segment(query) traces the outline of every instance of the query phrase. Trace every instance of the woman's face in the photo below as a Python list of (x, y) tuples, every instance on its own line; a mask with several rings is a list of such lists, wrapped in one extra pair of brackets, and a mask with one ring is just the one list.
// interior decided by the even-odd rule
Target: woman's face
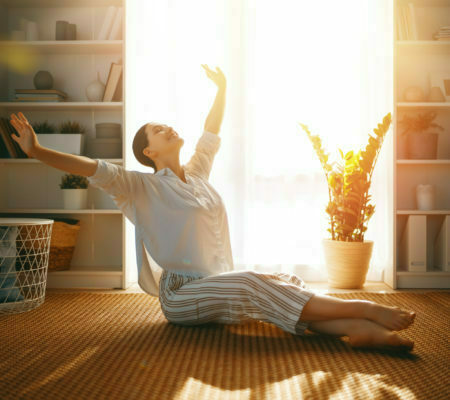
[(164, 154), (168, 154), (176, 150), (179, 150), (184, 143), (184, 141), (173, 128), (167, 125), (163, 124), (154, 124), (148, 123), (146, 127), (146, 131), (149, 145), (144, 150), (144, 154), (148, 155), (151, 159), (157, 158)]

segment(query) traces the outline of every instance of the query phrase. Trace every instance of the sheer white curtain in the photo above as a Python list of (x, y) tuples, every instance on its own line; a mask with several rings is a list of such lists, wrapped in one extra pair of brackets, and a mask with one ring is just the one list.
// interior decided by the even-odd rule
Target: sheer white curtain
[[(393, 114), (392, 87), (392, 0), (305, 1), (223, 0), (171, 0), (167, 1), (128, 1), (127, 6), (127, 136), (131, 141), (136, 130), (147, 121), (160, 121), (172, 125), (186, 141), (180, 155), (182, 164), (191, 156), (216, 93), (215, 85), (207, 78), (200, 64), (204, 63), (213, 68), (220, 66), (227, 78), (227, 100), (221, 132), (222, 145), (216, 157), (210, 179), (223, 198), (227, 209), (235, 268), (293, 272), (308, 280), (327, 280), (321, 240), (328, 237), (329, 218), (325, 211), (328, 200), (328, 192), (324, 172), (308, 138), (298, 123), (305, 123), (313, 134), (319, 134), (331, 160), (337, 160), (339, 146), (344, 152), (365, 147), (369, 134), (389, 111)], [(375, 242), (368, 280), (381, 280), (384, 267), (390, 262), (389, 206), (391, 193), (387, 184), (391, 160), (386, 149), (392, 146), (392, 131), (388, 132), (373, 175), (371, 191), (375, 211), (364, 237)], [(140, 169), (139, 164), (126, 163)]]

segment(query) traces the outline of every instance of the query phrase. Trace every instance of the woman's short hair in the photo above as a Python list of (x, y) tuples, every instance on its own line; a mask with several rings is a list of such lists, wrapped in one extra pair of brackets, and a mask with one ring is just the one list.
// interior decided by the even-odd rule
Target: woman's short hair
[(156, 165), (155, 165), (154, 161), (143, 153), (144, 148), (150, 145), (146, 131), (147, 122), (139, 129), (135, 135), (132, 146), (134, 154), (136, 158), (141, 164), (154, 168), (155, 172), (157, 171)]

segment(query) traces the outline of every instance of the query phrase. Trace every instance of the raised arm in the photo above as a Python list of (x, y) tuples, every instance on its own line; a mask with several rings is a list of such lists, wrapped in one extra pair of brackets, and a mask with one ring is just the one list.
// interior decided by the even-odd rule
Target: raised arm
[(219, 67), (216, 66), (217, 72), (213, 71), (207, 65), (203, 64), (202, 65), (205, 70), (207, 75), (217, 86), (218, 90), (213, 104), (205, 122), (204, 129), (206, 131), (217, 134), (219, 133), (223, 118), (225, 105), (226, 95), (226, 79), (223, 73)]
[(46, 148), (40, 145), (38, 141), (37, 136), (27, 119), (21, 111), (16, 115), (12, 113), (10, 123), (15, 128), (19, 135), (11, 135), (14, 140), (19, 144), (22, 149), (29, 157), (38, 159), (46, 164), (69, 173), (75, 174), (87, 177), (93, 175), (97, 168), (97, 161), (87, 157), (83, 156), (74, 155)]

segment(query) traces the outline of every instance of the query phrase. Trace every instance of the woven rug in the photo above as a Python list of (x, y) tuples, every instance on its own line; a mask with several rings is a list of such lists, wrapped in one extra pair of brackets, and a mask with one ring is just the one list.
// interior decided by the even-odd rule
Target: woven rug
[(0, 317), (0, 399), (78, 399), (209, 399), (449, 399), (450, 331), (450, 292), (434, 292), (371, 293), (363, 292), (328, 294), (343, 299), (365, 299), (416, 311), (417, 316), (413, 325), (398, 334), (416, 341), (412, 353), (399, 353), (376, 349), (355, 349), (344, 339), (313, 333), (303, 336), (292, 335), (269, 323), (254, 320), (241, 324), (227, 325), (211, 323), (199, 326), (179, 326), (169, 323), (163, 315), (157, 298), (141, 293), (117, 294), (47, 292), (45, 302), (35, 309), (24, 313)]

